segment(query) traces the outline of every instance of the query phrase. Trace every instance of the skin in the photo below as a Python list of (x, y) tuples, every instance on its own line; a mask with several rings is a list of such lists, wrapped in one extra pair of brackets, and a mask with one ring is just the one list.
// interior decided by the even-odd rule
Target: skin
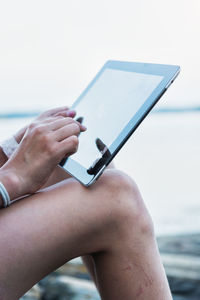
[(36, 121), (21, 132), (21, 141), (18, 149), (7, 162), (5, 156), (0, 150), (0, 181), (3, 182), (13, 200), (19, 197), (9, 208), (0, 210), (0, 266), (0, 299), (5, 300), (14, 300), (20, 297), (37, 282), (52, 271), (73, 258), (82, 256), (85, 263), (98, 289), (102, 299), (107, 300), (135, 299), (164, 300), (172, 299), (164, 270), (162, 264), (155, 239), (152, 221), (146, 208), (135, 182), (125, 174), (111, 167), (107, 169), (95, 185), (86, 188), (70, 177), (57, 165), (64, 156), (68, 156), (77, 151), (78, 145), (78, 134), (86, 129), (72, 118), (66, 117), (66, 108), (50, 115)]

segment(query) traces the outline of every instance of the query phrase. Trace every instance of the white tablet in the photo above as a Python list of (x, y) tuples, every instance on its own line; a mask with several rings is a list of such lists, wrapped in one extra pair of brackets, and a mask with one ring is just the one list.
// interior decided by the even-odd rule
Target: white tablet
[(80, 182), (86, 186), (90, 185), (96, 181), (103, 171), (156, 103), (174, 80), (180, 71), (180, 66), (143, 63), (126, 62), (118, 61), (107, 61), (96, 76), (75, 102), (72, 107), (77, 113), (76, 119), (80, 120), (87, 127), (87, 131), (80, 134), (79, 139), (79, 147), (77, 153), (69, 157), (64, 164), (63, 168)]

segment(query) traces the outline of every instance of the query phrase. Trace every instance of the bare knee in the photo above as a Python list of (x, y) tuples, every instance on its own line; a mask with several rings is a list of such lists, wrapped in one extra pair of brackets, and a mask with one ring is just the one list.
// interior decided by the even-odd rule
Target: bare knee
[[(136, 239), (139, 238), (148, 238), (153, 236), (153, 227), (151, 219), (135, 182), (127, 175), (122, 172), (115, 169), (107, 169), (95, 184), (87, 188), (84, 187), (76, 181), (70, 178), (71, 191), (73, 194), (77, 193), (77, 197), (81, 197), (80, 204), (83, 214), (87, 214), (87, 218), (83, 220), (87, 229), (85, 234), (91, 242), (98, 240), (97, 244), (104, 249), (117, 241)], [(65, 188), (65, 183), (63, 183), (63, 184)], [(67, 188), (68, 183), (66, 185)]]
[(107, 200), (102, 198), (102, 206), (105, 202), (106, 208), (111, 213), (106, 217), (110, 218), (106, 221), (111, 225), (110, 227), (112, 236), (116, 236), (123, 239), (129, 235), (131, 237), (138, 237), (142, 238), (147, 237), (151, 237), (154, 235), (153, 224), (150, 216), (142, 198), (138, 188), (135, 182), (127, 175), (120, 171), (111, 169), (106, 171), (97, 184), (101, 185), (102, 189), (107, 192)]

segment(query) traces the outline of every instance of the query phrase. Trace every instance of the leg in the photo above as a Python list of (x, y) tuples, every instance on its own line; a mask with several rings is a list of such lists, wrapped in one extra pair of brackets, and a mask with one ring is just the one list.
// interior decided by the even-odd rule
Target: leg
[[(72, 178), (70, 175), (59, 166), (57, 166), (47, 182), (43, 188), (48, 187), (62, 181), (66, 179)], [(95, 271), (94, 261), (91, 255), (87, 254), (89, 255), (82, 256), (82, 260), (86, 267), (90, 275), (96, 286), (97, 286)], [(109, 168), (114, 166), (112, 162), (109, 166)]]
[[(50, 177), (48, 181), (45, 185), (44, 187), (47, 187), (53, 185), (66, 179), (72, 178), (71, 175), (70, 175), (59, 166), (57, 166), (55, 170)], [(97, 281), (96, 277), (95, 270), (94, 260), (92, 256), (88, 254), (89, 255), (82, 256), (82, 260), (88, 271), (90, 275), (96, 286), (97, 288)], [(107, 166), (107, 169), (114, 169), (115, 167), (113, 161)]]
[(83, 255), (91, 254), (94, 260), (99, 289), (103, 299), (153, 299), (171, 299), (164, 271), (161, 263), (153, 233), (151, 221), (135, 185), (129, 178), (114, 170), (108, 170), (96, 184), (87, 190), (72, 179), (56, 185), (27, 198), (15, 203), (9, 208), (0, 212), (0, 228), (1, 232), (0, 241), (1, 248), (0, 263), (0, 291), (1, 299), (8, 300), (18, 298), (40, 279), (72, 258)]

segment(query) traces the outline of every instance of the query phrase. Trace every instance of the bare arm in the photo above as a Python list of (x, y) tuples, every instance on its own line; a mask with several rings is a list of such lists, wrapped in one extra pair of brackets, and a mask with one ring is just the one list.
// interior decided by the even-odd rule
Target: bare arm
[[(72, 117), (72, 119), (75, 115), (76, 114), (75, 111), (71, 110), (66, 106), (62, 107), (60, 107), (46, 111), (38, 116), (35, 120), (34, 122), (38, 123), (49, 118), (59, 116), (68, 117)], [(18, 144), (20, 143), (28, 127), (28, 125), (19, 130), (14, 136)], [(0, 145), (0, 167), (1, 167), (6, 163), (8, 159), (6, 155), (4, 153)]]
[[(52, 117), (69, 117), (73, 118), (75, 115), (76, 114), (75, 111), (71, 110), (66, 106), (62, 107), (60, 107), (53, 109), (47, 111), (39, 115), (34, 122), (39, 125), (42, 122), (46, 120), (47, 123)], [(24, 136), (29, 126), (25, 126), (25, 127), (19, 130), (14, 136), (19, 145)], [(8, 159), (0, 145), (0, 168), (4, 166), (7, 163)], [(0, 197), (0, 208), (2, 204), (1, 194)], [(8, 180), (8, 181), (12, 182), (12, 187), (14, 184), (14, 183), (12, 179)], [(6, 186), (7, 184), (9, 186), (10, 184), (6, 182)], [(2, 181), (7, 181), (4, 177), (4, 180)], [(0, 182), (1, 180), (3, 178), (0, 178)], [(10, 173), (9, 177), (11, 175)]]
[(0, 180), (6, 188), (11, 200), (13, 200), (24, 195), (34, 193), (44, 185), (60, 161), (65, 156), (69, 156), (77, 151), (78, 145), (78, 139), (77, 137), (81, 131), (85, 131), (85, 127), (69, 117), (56, 116), (31, 124), (26, 131), (26, 133), (18, 148), (11, 157), (0, 169)]

